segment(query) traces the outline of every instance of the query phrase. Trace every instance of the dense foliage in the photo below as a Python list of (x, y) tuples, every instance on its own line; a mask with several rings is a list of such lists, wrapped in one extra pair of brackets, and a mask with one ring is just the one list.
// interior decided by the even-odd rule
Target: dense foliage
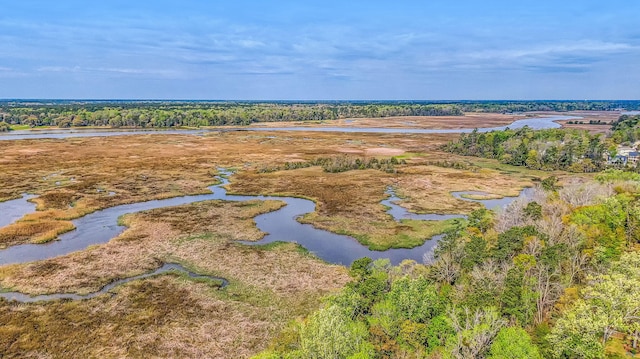
[(29, 103), (0, 103), (0, 117), (9, 124), (20, 124), (32, 126), (55, 126), (62, 127), (97, 126), (124, 127), (157, 127), (245, 125), (255, 122), (280, 121), (309, 121), (332, 120), (343, 118), (379, 117), (398, 116), (429, 116), (464, 115), (457, 105), (443, 104), (387, 103), (248, 103), (214, 102), (88, 102), (86, 103)]
[(257, 358), (580, 358), (613, 358), (636, 350), (640, 333), (640, 254), (636, 252), (640, 231), (640, 187), (637, 181), (628, 181), (623, 171), (610, 171), (597, 182), (574, 183), (537, 189), (531, 198), (515, 201), (503, 212), (496, 214), (487, 210), (479, 210), (471, 214), (466, 222), (448, 233), (438, 244), (435, 251), (425, 256), (425, 266), (409, 260), (394, 268), (388, 261), (363, 258), (354, 262), (349, 270), (353, 280), (341, 293), (329, 299), (324, 307), (305, 320), (295, 323)]
[(292, 170), (302, 168), (306, 168), (314, 166), (321, 166), (324, 172), (335, 173), (346, 172), (352, 170), (376, 169), (388, 173), (397, 173), (395, 166), (399, 164), (406, 164), (405, 159), (399, 159), (394, 156), (390, 158), (369, 158), (369, 159), (345, 155), (334, 157), (321, 157), (308, 161), (286, 162), (281, 166), (269, 166), (258, 169), (258, 173), (268, 173), (283, 170)]
[(347, 101), (303, 102), (234, 102), (212, 101), (48, 101), (0, 101), (0, 119), (12, 125), (74, 127), (85, 126), (136, 127), (157, 127), (243, 125), (255, 122), (278, 121), (310, 121), (333, 120), (341, 118), (374, 118), (394, 116), (437, 116), (462, 115), (466, 112), (481, 112), (508, 113), (534, 111), (615, 110), (640, 110), (640, 101), (454, 101), (387, 101), (371, 102)]
[[(501, 131), (482, 133), (475, 130), (468, 134), (462, 134), (458, 140), (450, 142), (444, 147), (446, 151), (467, 156), (474, 156), (497, 159), (504, 163), (519, 166), (525, 166), (532, 169), (551, 170), (564, 170), (574, 172), (592, 172), (599, 171), (607, 167), (619, 167), (624, 165), (618, 161), (610, 161), (616, 157), (618, 145), (632, 145), (640, 140), (640, 115), (633, 116), (623, 115), (611, 125), (611, 134), (606, 138), (598, 134), (590, 134), (586, 131), (558, 129), (551, 129), (535, 131), (527, 127), (515, 130), (508, 129)], [(631, 162), (626, 166), (633, 166)]]
[(617, 143), (632, 143), (640, 140), (640, 115), (633, 116), (623, 115), (617, 120), (613, 123), (611, 128), (612, 132), (611, 138)]
[(593, 172), (603, 169), (606, 163), (605, 155), (608, 149), (605, 141), (601, 135), (591, 135), (586, 131), (551, 129), (535, 131), (527, 127), (514, 130), (510, 129), (485, 133), (474, 131), (468, 134), (462, 134), (458, 140), (451, 142), (445, 146), (445, 151), (463, 155), (498, 159), (503, 163), (535, 169), (550, 170), (560, 169), (575, 172)]
[(481, 101), (477, 102), (461, 102), (460, 105), (462, 110), (466, 112), (484, 112), (507, 113), (537, 111), (557, 111), (561, 112), (572, 111), (608, 111), (624, 109), (629, 110), (640, 110), (640, 101)]

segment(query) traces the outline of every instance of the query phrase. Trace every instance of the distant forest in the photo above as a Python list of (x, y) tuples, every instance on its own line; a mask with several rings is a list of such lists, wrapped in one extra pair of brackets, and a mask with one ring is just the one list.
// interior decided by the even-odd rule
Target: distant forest
[(313, 121), (334, 120), (344, 118), (377, 118), (395, 116), (441, 116), (462, 115), (466, 112), (514, 113), (532, 111), (621, 110), (640, 110), (640, 101), (538, 101), (420, 102), (399, 101), (359, 102), (328, 101), (322, 102), (254, 102), (158, 101), (109, 101), (31, 100), (0, 100), (0, 130), (8, 130), (10, 125), (73, 127), (91, 126), (122, 127), (188, 127), (238, 125), (246, 125), (256, 122), (285, 121)]

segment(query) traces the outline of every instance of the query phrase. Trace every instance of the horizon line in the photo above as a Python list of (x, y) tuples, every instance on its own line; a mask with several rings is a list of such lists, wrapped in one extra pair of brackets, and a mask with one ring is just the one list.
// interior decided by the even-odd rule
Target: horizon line
[(272, 102), (305, 102), (310, 103), (333, 102), (423, 102), (446, 103), (473, 102), (640, 102), (640, 99), (462, 99), (458, 100), (444, 99), (440, 100), (426, 99), (171, 99), (149, 98), (145, 99), (125, 98), (0, 98), (0, 102), (20, 102), (33, 101), (37, 102), (48, 101), (73, 101), (96, 102), (197, 102), (263, 102), (267, 103)]

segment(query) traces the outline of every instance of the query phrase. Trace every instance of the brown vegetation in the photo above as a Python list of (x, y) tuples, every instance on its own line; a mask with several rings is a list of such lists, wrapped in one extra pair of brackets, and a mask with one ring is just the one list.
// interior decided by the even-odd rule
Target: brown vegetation
[[(239, 193), (286, 194), (309, 197), (318, 202), (318, 211), (304, 220), (320, 227), (353, 235), (376, 248), (402, 245), (400, 237), (411, 236), (413, 245), (424, 239), (424, 231), (401, 231), (379, 203), (385, 197), (384, 190), (390, 184), (397, 184), (401, 187), (413, 179), (426, 180), (440, 171), (451, 172), (455, 170), (409, 168), (424, 161), (442, 158), (436, 148), (454, 135), (421, 135), (276, 132), (268, 133), (211, 133), (204, 137), (184, 135), (151, 135), (41, 140), (1, 141), (0, 148), (4, 156), (0, 161), (5, 171), (0, 172), (0, 183), (5, 184), (3, 199), (14, 198), (25, 192), (38, 192), (38, 212), (27, 216), (14, 225), (0, 229), (0, 241), (4, 246), (27, 242), (50, 240), (72, 228), (69, 220), (99, 209), (132, 202), (207, 192), (206, 186), (212, 183), (218, 167), (232, 167), (240, 170), (233, 179), (232, 190)], [(256, 174), (257, 169), (297, 161), (304, 161), (350, 153), (366, 159), (376, 156), (388, 156), (390, 152), (403, 155), (411, 164), (398, 166), (400, 174), (386, 174), (379, 171), (350, 171), (337, 175), (321, 174), (316, 167), (272, 174)], [(450, 203), (450, 212), (457, 205), (463, 205), (465, 211), (470, 209), (469, 204), (449, 198), (448, 190), (475, 189), (473, 183), (485, 181), (492, 176), (468, 176), (459, 170), (461, 179), (453, 182), (444, 181), (436, 196), (444, 195)], [(522, 185), (502, 176), (506, 179), (502, 184), (518, 187)], [(414, 157), (412, 153), (429, 153)], [(418, 201), (420, 194), (410, 196)], [(420, 205), (425, 211), (430, 206)], [(407, 191), (401, 193), (410, 199)]]
[(356, 127), (373, 128), (377, 127), (396, 128), (448, 129), (483, 127), (494, 127), (507, 125), (523, 117), (519, 116), (493, 113), (468, 113), (463, 116), (396, 116), (377, 118), (351, 118), (328, 121), (311, 122), (307, 121), (293, 122), (272, 122), (254, 123), (250, 126), (261, 127), (288, 127), (292, 126), (319, 127), (325, 126), (330, 127)]
[(162, 262), (177, 261), (199, 272), (228, 278), (230, 285), (222, 290), (173, 275), (137, 281), (115, 289), (115, 296), (105, 295), (90, 300), (23, 305), (0, 302), (0, 319), (4, 324), (0, 331), (5, 356), (38, 356), (47, 353), (56, 357), (72, 356), (77, 357), (210, 357), (215, 358), (246, 357), (265, 347), (271, 338), (290, 320), (316, 308), (320, 297), (343, 286), (348, 279), (344, 267), (326, 264), (304, 253), (293, 244), (274, 245), (269, 248), (252, 247), (235, 244), (235, 240), (257, 240), (264, 235), (255, 228), (252, 217), (279, 208), (283, 203), (275, 201), (230, 202), (208, 201), (184, 206), (155, 210), (125, 217), (131, 228), (109, 243), (61, 257), (28, 264), (0, 267), (0, 280), (3, 287), (30, 293), (63, 292), (85, 293), (94, 291), (116, 279), (136, 275), (157, 267)]

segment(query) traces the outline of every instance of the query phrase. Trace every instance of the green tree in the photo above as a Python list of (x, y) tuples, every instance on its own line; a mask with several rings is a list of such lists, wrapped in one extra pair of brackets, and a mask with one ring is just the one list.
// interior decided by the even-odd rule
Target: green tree
[(348, 358), (357, 354), (371, 357), (374, 355), (373, 348), (367, 340), (369, 335), (366, 327), (363, 323), (352, 320), (343, 309), (335, 305), (331, 305), (318, 311), (311, 315), (307, 322), (303, 324), (300, 330), (300, 348), (299, 352), (301, 358), (318, 359), (337, 358)]
[(606, 320), (601, 311), (597, 312), (583, 300), (578, 300), (573, 307), (557, 320), (548, 337), (555, 358), (564, 358), (577, 359), (579, 358), (590, 359), (604, 358), (604, 344), (602, 341), (603, 329), (606, 325)]
[(524, 213), (525, 215), (533, 220), (538, 220), (542, 218), (542, 206), (536, 202), (533, 201), (528, 203), (526, 207), (524, 209)]
[(531, 338), (527, 332), (521, 328), (517, 327), (508, 327), (501, 329), (498, 333), (491, 346), (487, 359), (542, 359), (537, 347), (532, 343)]
[(487, 256), (487, 244), (485, 240), (482, 236), (476, 235), (472, 235), (469, 241), (465, 244), (464, 251), (464, 256), (461, 264), (463, 269), (470, 270), (470, 269), (486, 260)]
[(550, 176), (542, 180), (541, 184), (542, 188), (546, 191), (556, 191), (559, 187), (557, 186), (558, 180), (556, 176)]
[(494, 212), (485, 208), (483, 208), (476, 210), (472, 211), (468, 216), (469, 227), (474, 227), (479, 229), (482, 233), (486, 233), (486, 231), (490, 229), (493, 225), (493, 214)]

